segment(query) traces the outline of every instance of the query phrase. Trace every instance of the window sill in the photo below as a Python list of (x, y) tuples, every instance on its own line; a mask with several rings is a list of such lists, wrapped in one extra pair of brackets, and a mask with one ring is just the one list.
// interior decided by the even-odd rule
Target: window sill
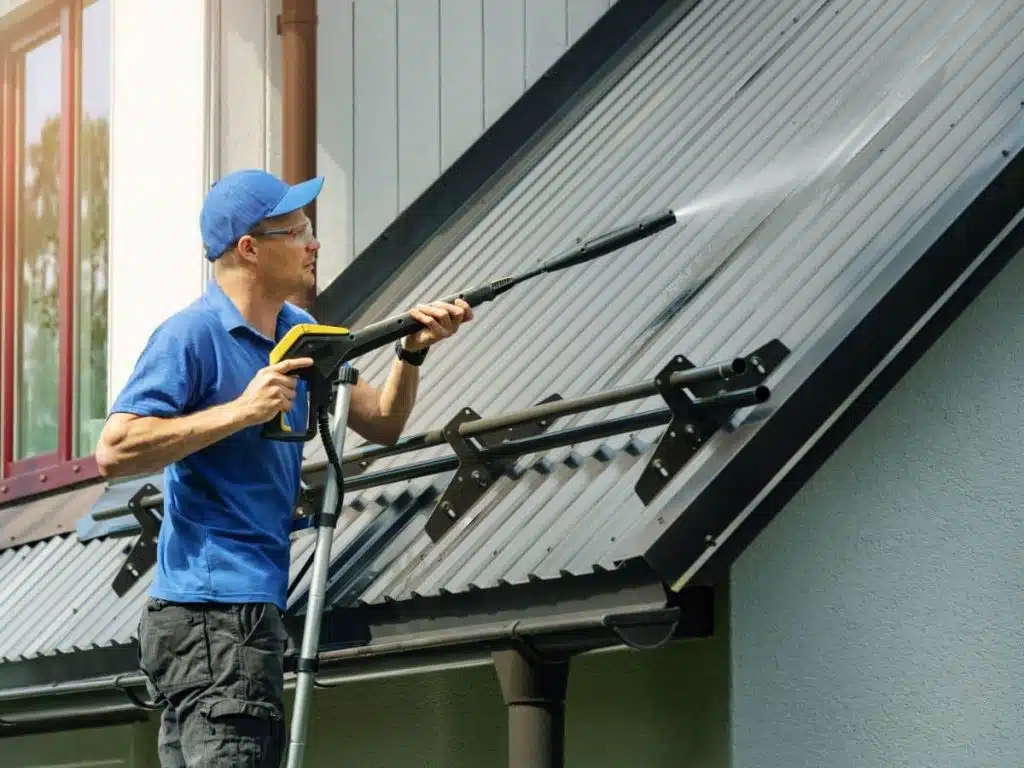
[(35, 468), (31, 471), (20, 471), (16, 474), (0, 478), (0, 507), (15, 501), (25, 500), (34, 496), (67, 489), (78, 484), (93, 481), (100, 477), (98, 467), (93, 455), (77, 460), (52, 464), (48, 466)]

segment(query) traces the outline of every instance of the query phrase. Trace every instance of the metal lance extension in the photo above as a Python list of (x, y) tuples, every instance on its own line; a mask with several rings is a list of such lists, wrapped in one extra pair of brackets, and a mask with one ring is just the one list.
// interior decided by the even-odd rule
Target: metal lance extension
[[(271, 362), (292, 358), (309, 357), (315, 362), (312, 368), (300, 370), (295, 373), (310, 383), (311, 413), (317, 397), (321, 403), (325, 398), (320, 382), (332, 380), (338, 368), (348, 361), (401, 339), (424, 328), (410, 313), (402, 313), (353, 331), (341, 327), (315, 324), (300, 324), (293, 327), (274, 349)], [(491, 301), (519, 284), (541, 275), (554, 272), (589, 261), (651, 236), (677, 223), (677, 214), (670, 209), (601, 234), (532, 269), (517, 275), (502, 277), (446, 297), (439, 300), (450, 304), (461, 298), (472, 307)], [(292, 441), (309, 440), (316, 436), (312, 426), (304, 432), (291, 432), (279, 415), (264, 426), (262, 436), (269, 439)]]
[[(679, 215), (672, 210), (651, 215), (596, 236), (523, 273), (499, 278), (473, 288), (440, 299), (450, 304), (461, 298), (472, 307), (491, 301), (520, 284), (539, 276), (552, 273), (593, 260), (651, 236), (677, 223)], [(344, 351), (344, 360), (348, 360), (413, 333), (422, 328), (421, 323), (406, 313), (385, 319), (357, 331), (351, 332), (350, 337), (335, 348)]]
[(317, 531), (312, 571), (301, 647), (296, 669), (296, 684), (287, 762), (288, 768), (299, 768), (303, 761), (314, 675), (317, 671), (320, 630), (335, 526), (343, 506), (344, 492), (344, 480), (339, 456), (343, 449), (348, 417), (351, 389), (358, 379), (358, 371), (349, 365), (338, 370), (338, 387), (332, 423), (328, 427), (326, 406), (319, 406), (317, 414), (321, 435), (329, 461), (334, 471), (327, 474), (321, 511), (314, 520)]

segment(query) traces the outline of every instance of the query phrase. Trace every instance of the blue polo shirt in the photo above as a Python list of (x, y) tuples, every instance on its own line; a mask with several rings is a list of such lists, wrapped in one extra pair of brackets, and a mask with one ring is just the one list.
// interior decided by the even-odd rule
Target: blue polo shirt
[[(303, 444), (263, 439), (258, 425), (244, 429), (164, 468), (164, 514), (158, 542), (156, 571), (149, 595), (177, 602), (272, 602), (285, 611), (290, 555), (291, 520), (299, 486)], [(237, 308), (214, 280), (202, 297), (161, 324), (150, 337), (126, 385), (110, 411), (170, 418), (229, 402), (240, 395), (260, 368), (267, 366), (273, 345), (295, 324), (315, 322), (307, 312), (286, 302), (277, 320), (276, 338), (271, 340), (247, 324)], [(286, 416), (293, 430), (303, 429), (307, 418), (304, 383), (300, 382), (296, 404)]]

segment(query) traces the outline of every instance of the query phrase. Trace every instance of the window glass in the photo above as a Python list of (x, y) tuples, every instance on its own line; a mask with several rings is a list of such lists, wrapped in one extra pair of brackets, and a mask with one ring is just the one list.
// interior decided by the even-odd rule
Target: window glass
[(55, 452), (58, 446), (59, 319), (58, 286), (60, 199), (61, 39), (58, 35), (26, 52), (23, 59), (22, 101), (20, 142), (19, 219), (15, 265), (16, 283), (17, 328), (15, 374), (16, 410), (14, 460)]
[(79, 221), (76, 311), (77, 315), (76, 396), (77, 432), (75, 442), (75, 455), (82, 456), (93, 453), (103, 423), (107, 405), (108, 281), (108, 190), (110, 101), (109, 97), (110, 53), (108, 0), (99, 0), (85, 7), (82, 20), (81, 119), (79, 138)]

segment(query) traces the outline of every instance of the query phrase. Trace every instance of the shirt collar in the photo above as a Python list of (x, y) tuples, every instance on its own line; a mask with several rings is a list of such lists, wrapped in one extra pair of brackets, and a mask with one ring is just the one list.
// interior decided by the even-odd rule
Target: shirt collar
[[(207, 285), (205, 300), (214, 311), (227, 331), (231, 333), (239, 329), (244, 329), (262, 339), (274, 344), (275, 340), (269, 339), (262, 333), (248, 324), (232, 300), (215, 280), (211, 278)], [(286, 302), (277, 316), (276, 333), (278, 338), (288, 330), (291, 313), (291, 309)]]

